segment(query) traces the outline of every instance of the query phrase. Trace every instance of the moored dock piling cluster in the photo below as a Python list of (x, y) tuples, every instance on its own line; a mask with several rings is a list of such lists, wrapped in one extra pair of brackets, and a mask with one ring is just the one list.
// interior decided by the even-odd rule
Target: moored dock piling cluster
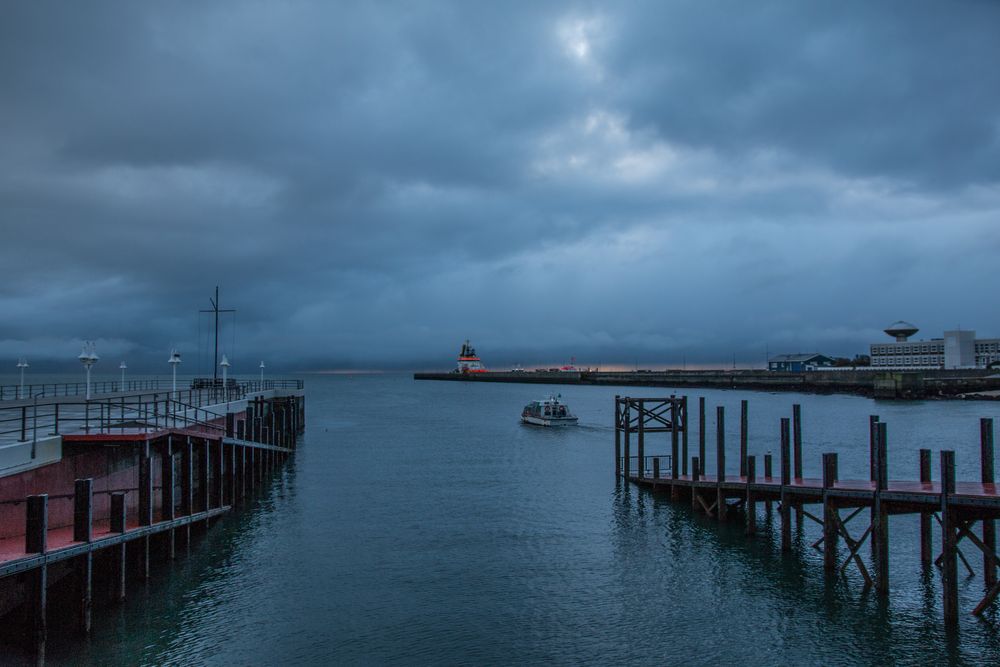
[[(956, 481), (954, 450), (939, 452), (940, 478), (932, 481), (932, 450), (920, 449), (916, 480), (889, 480), (888, 475), (888, 425), (873, 415), (869, 422), (869, 480), (840, 480), (837, 453), (822, 454), (822, 478), (803, 478), (802, 457), (802, 420), (800, 406), (794, 405), (791, 418), (781, 418), (779, 426), (779, 473), (773, 477), (771, 453), (764, 456), (763, 475), (758, 475), (757, 457), (748, 452), (748, 402), (741, 401), (739, 475), (726, 474), (725, 409), (720, 405), (716, 412), (715, 475), (706, 474), (706, 414), (704, 397), (699, 400), (698, 454), (690, 457), (690, 475), (688, 471), (688, 397), (642, 398), (615, 396), (615, 469), (617, 477), (653, 490), (668, 493), (672, 501), (689, 502), (693, 510), (724, 521), (729, 514), (742, 514), (748, 537), (757, 534), (757, 503), (764, 503), (769, 518), (773, 502), (778, 504), (781, 552), (791, 552), (793, 515), (800, 526), (805, 519), (821, 526), (821, 537), (810, 546), (822, 551), (824, 571), (841, 575), (852, 565), (880, 597), (889, 595), (890, 567), (890, 515), (919, 515), (921, 564), (926, 568), (940, 567), (943, 615), (947, 625), (957, 625), (959, 612), (958, 562), (962, 562), (971, 576), (975, 572), (958, 545), (965, 539), (982, 553), (984, 596), (970, 613), (980, 616), (1000, 595), (995, 523), (1000, 516), (1000, 495), (994, 477), (994, 420), (980, 419), (980, 481)], [(669, 433), (670, 454), (646, 456), (646, 434)], [(869, 521), (859, 533), (852, 534), (847, 525), (867, 509)], [(940, 549), (935, 557), (932, 529), (935, 522), (941, 529)], [(862, 548), (867, 542), (871, 550), (870, 568), (862, 557)], [(846, 556), (837, 548), (841, 539), (846, 547)], [(632, 436), (635, 435), (636, 455), (632, 455)]]
[[(192, 544), (192, 532), (247, 501), (294, 452), (305, 422), (305, 399), (302, 381), (267, 381), (267, 386), (251, 381), (220, 392), (213, 390), (110, 398), (77, 405), (63, 401), (33, 406), (47, 416), (42, 427), (23, 417), (23, 406), (0, 407), (0, 421), (23, 422), (10, 429), (16, 438), (18, 429), (39, 431), (30, 436), (39, 443), (57, 440), (58, 457), (47, 461), (44, 447), (19, 441), (5, 447), (26, 451), (30, 444), (33, 464), (11, 468), (0, 501), (0, 612), (21, 624), (31, 646), (43, 660), (48, 632), (49, 596), (74, 599), (77, 631), (89, 632), (95, 599), (108, 603), (125, 600), (128, 580), (148, 580), (153, 563), (171, 561)], [(95, 595), (95, 580), (101, 582)]]

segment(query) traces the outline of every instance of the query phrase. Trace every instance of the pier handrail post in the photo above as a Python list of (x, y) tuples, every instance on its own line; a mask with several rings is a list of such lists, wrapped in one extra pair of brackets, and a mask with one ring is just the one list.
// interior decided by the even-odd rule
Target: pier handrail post
[(654, 456), (652, 460), (653, 466), (652, 464), (653, 474), (653, 479), (660, 479), (660, 460), (658, 456)]
[(747, 465), (748, 447), (748, 400), (741, 400), (740, 411), (740, 476), (745, 477), (748, 473)]
[(756, 456), (748, 456), (746, 462), (746, 534), (751, 536), (756, 534), (756, 503), (753, 491), (751, 487), (756, 481)]
[(836, 553), (837, 519), (837, 509), (830, 491), (834, 486), (838, 478), (838, 455), (834, 453), (824, 453), (822, 457), (823, 479), (823, 543), (824, 569), (828, 571), (835, 571), (837, 567)]
[(790, 522), (791, 518), (790, 507), (790, 496), (788, 489), (791, 479), (790, 442), (790, 420), (786, 418), (781, 418), (780, 422), (781, 446), (780, 457), (781, 478), (780, 499), (781, 539), (781, 551), (786, 552), (791, 551), (791, 529)]
[[(981, 449), (981, 480), (984, 485), (995, 483), (994, 460), (994, 439), (993, 418), (981, 418), (980, 423)], [(989, 518), (982, 521), (983, 544), (988, 548), (984, 552), (984, 583), (988, 589), (993, 587), (997, 580), (996, 570), (997, 563), (993, 555), (996, 551), (996, 525), (993, 519)]]
[(942, 548), (942, 579), (943, 613), (946, 626), (953, 627), (958, 625), (957, 555), (957, 539), (955, 519), (950, 508), (949, 496), (955, 492), (955, 466), (954, 451), (946, 450), (940, 452), (941, 482), (941, 510)]
[[(921, 512), (919, 520), (920, 524), (920, 536), (921, 562), (924, 567), (930, 567), (933, 559), (932, 530), (932, 512)], [(919, 449), (919, 477), (921, 484), (927, 487), (931, 484), (931, 469), (932, 465), (930, 449)]]
[(716, 489), (717, 487), (717, 517), (720, 521), (726, 519), (726, 508), (725, 495), (722, 485), (725, 481), (725, 410), (724, 406), (717, 406), (717, 452), (716, 456), (717, 468)]

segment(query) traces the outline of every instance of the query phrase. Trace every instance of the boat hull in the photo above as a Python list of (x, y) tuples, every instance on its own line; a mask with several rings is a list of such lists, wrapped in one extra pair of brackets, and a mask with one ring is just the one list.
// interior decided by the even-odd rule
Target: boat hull
[(548, 427), (554, 427), (573, 426), (577, 424), (578, 418), (574, 417), (564, 418), (553, 418), (522, 416), (521, 422), (528, 425)]

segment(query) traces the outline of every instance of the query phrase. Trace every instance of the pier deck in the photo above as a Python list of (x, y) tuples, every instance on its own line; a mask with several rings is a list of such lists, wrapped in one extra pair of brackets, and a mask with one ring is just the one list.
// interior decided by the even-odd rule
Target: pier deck
[[(284, 388), (260, 388), (247, 383), (234, 389), (209, 393), (169, 392), (101, 398), (80, 403), (60, 397), (32, 405), (0, 405), (0, 435), (14, 441), (0, 445), (0, 582), (0, 614), (20, 607), (39, 656), (44, 656), (48, 589), (55, 585), (70, 586), (79, 601), (79, 630), (90, 632), (94, 558), (111, 554), (100, 561), (113, 569), (113, 600), (124, 600), (127, 570), (148, 579), (151, 561), (176, 558), (176, 541), (190, 543), (191, 530), (239, 506), (294, 453), (305, 422), (304, 393), (301, 381), (293, 381)], [(49, 566), (62, 563), (51, 575)]]
[[(869, 418), (869, 480), (840, 480), (837, 453), (823, 454), (821, 479), (802, 476), (802, 435), (800, 406), (793, 406), (792, 418), (781, 418), (778, 470), (773, 469), (771, 453), (764, 456), (762, 474), (758, 476), (757, 458), (748, 452), (748, 401), (740, 402), (739, 474), (730, 475), (726, 466), (725, 409), (716, 407), (715, 475), (706, 474), (706, 399), (699, 399), (698, 418), (700, 427), (695, 450), (689, 454), (688, 397), (638, 398), (615, 396), (615, 475), (650, 491), (667, 493), (672, 501), (688, 502), (693, 510), (723, 520), (741, 514), (748, 538), (757, 534), (757, 503), (777, 504), (782, 552), (792, 551), (792, 521), (808, 519), (822, 526), (822, 537), (811, 545), (822, 552), (824, 571), (839, 575), (854, 565), (868, 586), (873, 586), (879, 596), (888, 597), (890, 562), (889, 537), (890, 515), (919, 514), (921, 563), (927, 569), (940, 566), (945, 623), (954, 626), (958, 619), (958, 561), (972, 574), (974, 570), (958, 546), (963, 540), (982, 552), (984, 596), (971, 613), (978, 616), (1000, 596), (1000, 583), (995, 521), (1000, 518), (1000, 493), (994, 473), (994, 432), (992, 419), (980, 419), (980, 481), (955, 479), (955, 452), (950, 450), (941, 451), (939, 481), (933, 481), (930, 449), (920, 449), (916, 480), (889, 480), (887, 473), (887, 425), (874, 415)], [(669, 436), (669, 454), (646, 456), (649, 439), (661, 433)], [(852, 535), (845, 525), (866, 509), (870, 520), (860, 535)], [(934, 522), (940, 527), (941, 550), (934, 549), (932, 537)], [(861, 557), (861, 547), (870, 539), (871, 562)], [(632, 456), (633, 436), (637, 454)], [(842, 510), (851, 512), (845, 520)]]

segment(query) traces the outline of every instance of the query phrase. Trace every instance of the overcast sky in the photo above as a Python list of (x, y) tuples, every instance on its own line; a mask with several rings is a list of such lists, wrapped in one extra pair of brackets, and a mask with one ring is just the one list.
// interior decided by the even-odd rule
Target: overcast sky
[[(992, 2), (468, 2), (32, 2), (5, 2), (0, 10), (0, 357), (73, 369), (82, 339), (94, 339), (109, 372), (124, 358), (137, 368), (164, 372), (172, 344), (191, 360), (199, 355), (199, 314), (217, 283), (237, 325), (222, 336), (237, 371), (252, 372), (261, 357), (286, 369), (450, 367), (462, 341), (470, 337), (489, 366), (564, 362), (641, 365), (762, 363), (767, 351), (852, 355), (887, 337), (880, 330), (898, 318), (914, 322), (928, 338), (958, 326), (1000, 338), (1000, 3)], [(201, 319), (202, 356), (209, 319)]]

